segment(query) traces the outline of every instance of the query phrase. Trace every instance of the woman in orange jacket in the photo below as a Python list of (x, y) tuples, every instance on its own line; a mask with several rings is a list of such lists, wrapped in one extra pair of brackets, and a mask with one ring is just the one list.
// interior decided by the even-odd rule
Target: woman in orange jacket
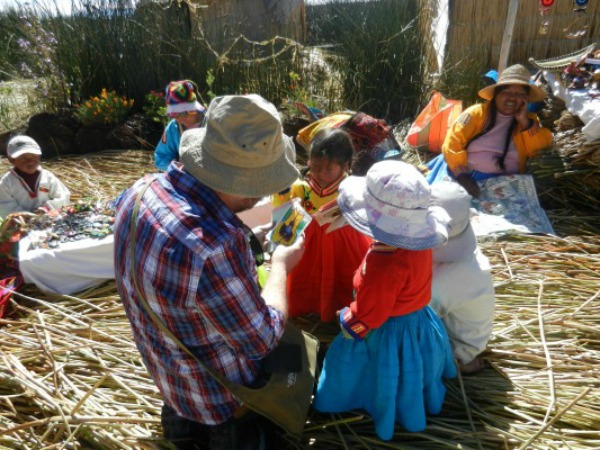
[(540, 88), (531, 84), (529, 71), (523, 65), (513, 65), (504, 70), (500, 76), (498, 82), (479, 91), (479, 96), (488, 101), (483, 104), (473, 105), (463, 112), (449, 130), (444, 142), (441, 155), (430, 162), (427, 178), (430, 183), (449, 177), (453, 178), (475, 197), (479, 196), (478, 181), (497, 176), (524, 172), (528, 158), (538, 155), (539, 151), (552, 145), (553, 137), (551, 131), (541, 126), (536, 115), (527, 111), (528, 102), (538, 102), (544, 99), (546, 93)]

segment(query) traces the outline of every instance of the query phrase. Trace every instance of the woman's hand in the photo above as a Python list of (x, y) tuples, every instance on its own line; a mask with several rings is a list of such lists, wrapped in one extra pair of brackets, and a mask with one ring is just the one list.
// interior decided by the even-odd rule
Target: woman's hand
[(474, 198), (478, 198), (480, 194), (480, 189), (476, 181), (467, 174), (462, 174), (456, 177), (456, 181)]
[(532, 126), (532, 120), (528, 116), (528, 105), (527, 100), (521, 100), (522, 102), (515, 114), (515, 118), (521, 127), (522, 131), (526, 130)]

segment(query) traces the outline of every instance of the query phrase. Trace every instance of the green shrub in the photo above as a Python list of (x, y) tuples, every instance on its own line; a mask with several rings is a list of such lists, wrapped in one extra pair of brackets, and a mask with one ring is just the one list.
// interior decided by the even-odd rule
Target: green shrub
[(155, 122), (160, 123), (166, 125), (169, 119), (166, 112), (166, 104), (163, 92), (152, 91), (145, 96), (145, 101), (142, 109), (145, 114)]
[(76, 115), (84, 125), (103, 124), (108, 125), (112, 125), (120, 123), (124, 121), (134, 103), (133, 99), (128, 100), (125, 96), (118, 96), (115, 91), (107, 91), (104, 87), (99, 95), (90, 98), (76, 108)]

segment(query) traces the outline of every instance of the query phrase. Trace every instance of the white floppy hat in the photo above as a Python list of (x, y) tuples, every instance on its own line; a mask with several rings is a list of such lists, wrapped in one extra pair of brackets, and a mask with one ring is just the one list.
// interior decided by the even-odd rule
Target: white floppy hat
[(470, 222), (470, 217), (471, 197), (464, 188), (457, 183), (452, 181), (440, 181), (433, 184), (431, 189), (432, 197), (432, 205), (438, 206), (444, 208), (450, 216), (451, 220), (449, 226), (449, 238), (447, 244), (434, 248), (433, 253), (433, 260), (436, 262), (449, 262), (462, 260), (474, 254), (477, 248), (477, 239)]
[(451, 220), (443, 208), (430, 205), (430, 187), (424, 177), (413, 165), (400, 161), (386, 160), (374, 164), (364, 177), (350, 176), (343, 181), (339, 188), (338, 204), (345, 219), (352, 227), (376, 240), (395, 247), (412, 250), (419, 250), (432, 248), (446, 242), (448, 236), (446, 226)]
[(496, 87), (504, 85), (521, 85), (529, 87), (528, 102), (541, 102), (546, 96), (545, 91), (530, 82), (531, 76), (528, 69), (522, 65), (516, 64), (506, 68), (499, 76), (498, 82), (482, 89), (477, 93), (480, 97), (486, 100), (492, 100), (494, 96), (494, 91)]
[(17, 158), (22, 155), (27, 154), (42, 155), (41, 148), (35, 140), (28, 136), (18, 135), (10, 139), (7, 145), (7, 153), (8, 157), (13, 158)]
[(191, 129), (183, 133), (180, 144), (180, 159), (185, 169), (201, 182), (219, 192), (246, 197), (261, 197), (285, 190), (299, 177), (299, 172), (295, 165), (295, 149), (292, 139), (284, 134), (279, 114), (273, 105), (258, 95), (253, 94), (241, 96), (224, 96), (215, 98), (208, 107), (206, 128)]

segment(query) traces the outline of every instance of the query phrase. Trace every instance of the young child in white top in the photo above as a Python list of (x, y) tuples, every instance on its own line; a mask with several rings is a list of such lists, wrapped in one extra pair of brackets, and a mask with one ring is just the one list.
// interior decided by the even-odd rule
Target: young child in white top
[(472, 374), (484, 368), (484, 361), (480, 355), (485, 350), (492, 333), (495, 304), (495, 298), (490, 263), (487, 257), (480, 251), (470, 220), (470, 211), (471, 197), (463, 187), (453, 181), (441, 181), (432, 185), (431, 190), (432, 205), (443, 207), (451, 218), (448, 242), (443, 246), (433, 248), (433, 268), (432, 291), (430, 306), (444, 322), (455, 356), (459, 363), (459, 368), (463, 374)]
[(8, 215), (15, 212), (30, 212), (47, 211), (67, 205), (70, 201), (70, 192), (58, 178), (48, 170), (42, 168), (40, 164), (42, 151), (36, 141), (29, 136), (19, 135), (10, 139), (7, 146), (8, 161), (14, 166), (0, 178), (0, 218), (4, 218)]

